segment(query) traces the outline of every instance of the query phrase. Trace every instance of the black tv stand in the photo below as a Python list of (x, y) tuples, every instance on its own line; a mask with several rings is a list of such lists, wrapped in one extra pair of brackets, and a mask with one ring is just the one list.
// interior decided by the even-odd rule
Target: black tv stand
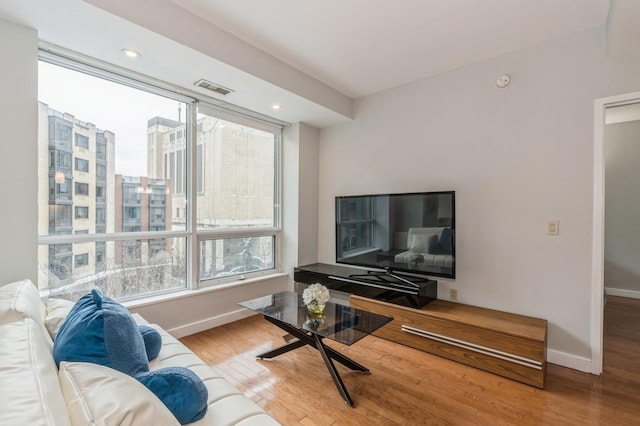
[(331, 289), (400, 305), (416, 308), (424, 306), (437, 298), (437, 282), (425, 277), (419, 277), (406, 274), (401, 274), (391, 270), (379, 271), (369, 271), (343, 266), (318, 263), (298, 267), (294, 269), (294, 281), (309, 284), (318, 282)]
[(353, 274), (348, 277), (351, 278), (361, 279), (367, 281), (374, 277), (380, 282), (388, 283), (400, 286), (407, 286), (408, 289), (420, 289), (420, 283), (425, 282), (430, 280), (396, 273), (390, 270), (376, 271), (368, 270), (366, 274)]

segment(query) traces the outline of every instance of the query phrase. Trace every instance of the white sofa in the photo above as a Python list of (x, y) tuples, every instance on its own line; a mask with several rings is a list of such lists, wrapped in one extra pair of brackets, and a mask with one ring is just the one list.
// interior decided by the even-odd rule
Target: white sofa
[[(72, 303), (53, 300), (42, 302), (35, 286), (29, 279), (0, 286), (0, 425), (56, 426), (61, 425), (170, 425), (179, 424), (169, 410), (147, 389), (134, 379), (115, 370), (100, 365), (84, 363), (61, 363), (60, 370), (56, 367), (52, 353), (53, 338)], [(207, 365), (181, 343), (159, 327), (151, 325), (161, 333), (163, 341), (160, 355), (149, 363), (151, 370), (171, 366), (182, 366), (190, 369), (202, 378), (208, 389), (208, 409), (205, 417), (191, 425), (236, 425), (249, 426), (280, 425), (277, 421), (264, 412), (262, 408), (240, 392), (213, 369)], [(145, 322), (138, 315), (136, 321)]]
[(397, 263), (406, 263), (410, 265), (417, 265), (429, 267), (437, 267), (452, 268), (454, 261), (454, 257), (450, 254), (434, 254), (429, 252), (429, 247), (438, 242), (445, 227), (426, 227), (422, 228), (409, 228), (407, 233), (400, 233), (393, 238), (398, 249), (407, 250), (395, 255), (394, 261)]

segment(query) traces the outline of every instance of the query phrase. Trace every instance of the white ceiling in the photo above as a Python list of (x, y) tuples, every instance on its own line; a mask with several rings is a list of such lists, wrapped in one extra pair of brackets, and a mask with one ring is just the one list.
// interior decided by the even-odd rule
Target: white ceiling
[[(126, 2), (113, 0), (1, 0), (0, 18), (37, 29), (41, 40), (196, 91), (211, 94), (192, 85), (195, 81), (204, 78), (235, 90), (231, 95), (214, 97), (287, 122), (303, 121), (322, 128), (351, 119), (354, 99), (570, 34), (608, 24), (608, 33), (614, 34), (611, 24), (613, 17), (621, 21), (640, 10), (640, 0), (327, 0), (319, 2), (296, 0), (140, 0)], [(627, 37), (636, 27), (622, 23), (615, 32), (616, 50), (627, 52), (636, 48), (636, 37)], [(132, 62), (120, 53), (125, 46), (142, 51), (142, 58)], [(272, 103), (282, 104), (281, 111), (271, 110)], [(610, 5), (622, 13), (609, 13)]]
[(326, 0), (314, 2), (295, 0), (170, 0), (176, 4), (264, 51), (352, 97), (358, 98), (445, 71), (605, 24), (611, 0)]

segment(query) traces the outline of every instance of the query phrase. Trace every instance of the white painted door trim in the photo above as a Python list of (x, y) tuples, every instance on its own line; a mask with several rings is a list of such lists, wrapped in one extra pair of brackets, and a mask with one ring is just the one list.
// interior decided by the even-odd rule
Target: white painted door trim
[(601, 374), (603, 369), (603, 320), (604, 298), (604, 246), (605, 182), (604, 151), (605, 109), (611, 107), (640, 102), (640, 91), (626, 94), (596, 99), (594, 103), (594, 146), (593, 189), (593, 221), (592, 254), (592, 283), (591, 306), (591, 374)]

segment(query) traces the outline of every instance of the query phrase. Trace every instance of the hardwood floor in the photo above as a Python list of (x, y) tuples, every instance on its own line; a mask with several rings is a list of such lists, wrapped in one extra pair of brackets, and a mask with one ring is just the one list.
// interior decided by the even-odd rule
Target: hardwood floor
[(318, 352), (307, 346), (268, 361), (256, 360), (255, 355), (283, 344), (282, 331), (258, 315), (187, 337), (180, 340), (284, 425), (588, 425), (640, 425), (640, 300), (609, 297), (605, 311), (605, 371), (600, 377), (549, 364), (547, 374), (547, 387), (542, 390), (372, 336), (368, 336), (350, 347), (327, 341), (329, 345), (370, 369), (372, 374), (355, 373), (336, 363), (345, 384), (355, 403), (354, 407), (347, 406), (339, 395)]

